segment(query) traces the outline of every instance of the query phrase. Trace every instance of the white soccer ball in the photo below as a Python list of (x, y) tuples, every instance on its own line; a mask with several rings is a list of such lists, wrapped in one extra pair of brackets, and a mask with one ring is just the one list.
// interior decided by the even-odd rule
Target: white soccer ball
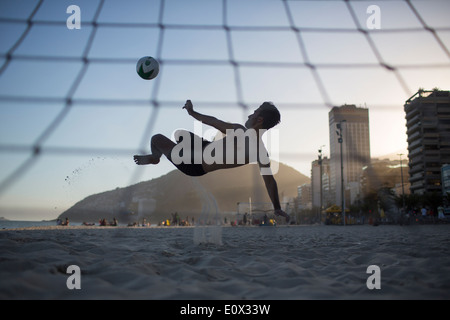
[(158, 75), (159, 71), (159, 64), (157, 60), (150, 56), (145, 56), (138, 60), (136, 67), (137, 72), (140, 77), (146, 80), (150, 80), (155, 78)]

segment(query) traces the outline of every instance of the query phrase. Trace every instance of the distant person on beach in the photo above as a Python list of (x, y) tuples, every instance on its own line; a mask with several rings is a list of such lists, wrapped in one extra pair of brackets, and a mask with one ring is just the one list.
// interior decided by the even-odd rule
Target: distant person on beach
[(441, 206), (439, 206), (438, 209), (438, 219), (440, 220), (444, 220), (445, 218), (444, 212), (444, 208)]
[(219, 169), (228, 169), (244, 165), (253, 162), (257, 162), (269, 196), (274, 207), (274, 215), (279, 216), (284, 216), (289, 223), (290, 217), (281, 208), (277, 184), (270, 169), (270, 160), (262, 139), (262, 135), (280, 122), (280, 114), (277, 108), (270, 102), (265, 102), (249, 116), (244, 126), (236, 123), (228, 123), (211, 116), (201, 114), (194, 111), (192, 102), (188, 99), (183, 108), (195, 119), (215, 128), (227, 136), (211, 142), (203, 139), (192, 133), (184, 130), (178, 130), (175, 134), (176, 143), (163, 135), (157, 134), (151, 138), (151, 154), (134, 156), (135, 163), (139, 165), (158, 164), (163, 154), (181, 171), (190, 176), (200, 176)]

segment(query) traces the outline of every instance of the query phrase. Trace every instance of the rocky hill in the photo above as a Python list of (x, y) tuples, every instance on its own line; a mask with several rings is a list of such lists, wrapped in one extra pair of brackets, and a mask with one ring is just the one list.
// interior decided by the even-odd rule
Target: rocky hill
[[(200, 177), (193, 178), (185, 175), (177, 170), (172, 171), (161, 177), (129, 186), (89, 196), (76, 204), (61, 214), (60, 218), (68, 218), (72, 221), (79, 221), (96, 222), (100, 219), (105, 218), (111, 221), (115, 216), (122, 222), (131, 222), (146, 216), (153, 222), (168, 218), (172, 213), (177, 212), (183, 217), (188, 216), (198, 216), (204, 209), (215, 210), (215, 202), (220, 213), (236, 212), (238, 202), (248, 202), (251, 196), (253, 202), (270, 202), (262, 178), (256, 165), (247, 165), (230, 170), (219, 170)], [(297, 186), (310, 182), (309, 178), (292, 168), (280, 163), (278, 172), (275, 176), (279, 188), (280, 199), (296, 197), (297, 193)]]

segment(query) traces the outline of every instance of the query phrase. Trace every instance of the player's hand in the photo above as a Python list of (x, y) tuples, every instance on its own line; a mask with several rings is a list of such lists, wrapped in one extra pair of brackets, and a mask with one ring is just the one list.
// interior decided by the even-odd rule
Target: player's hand
[(193, 105), (191, 101), (192, 100), (187, 100), (184, 106), (183, 107), (184, 110), (185, 108), (190, 116), (193, 111)]

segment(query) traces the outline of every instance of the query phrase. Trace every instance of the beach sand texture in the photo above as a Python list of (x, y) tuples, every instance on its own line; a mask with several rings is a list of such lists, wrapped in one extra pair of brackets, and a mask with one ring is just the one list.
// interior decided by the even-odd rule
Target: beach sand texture
[[(194, 243), (194, 227), (137, 228), (117, 227), (47, 227), (23, 230), (0, 230), (0, 299), (284, 299), (450, 299), (450, 225), (422, 225), (417, 226), (348, 226), (222, 227), (222, 244)], [(66, 282), (71, 275), (66, 273), (68, 265), (78, 265), (81, 271), (81, 289), (68, 290)], [(381, 289), (369, 290), (365, 282), (372, 275), (366, 272), (369, 265), (379, 265)]]

